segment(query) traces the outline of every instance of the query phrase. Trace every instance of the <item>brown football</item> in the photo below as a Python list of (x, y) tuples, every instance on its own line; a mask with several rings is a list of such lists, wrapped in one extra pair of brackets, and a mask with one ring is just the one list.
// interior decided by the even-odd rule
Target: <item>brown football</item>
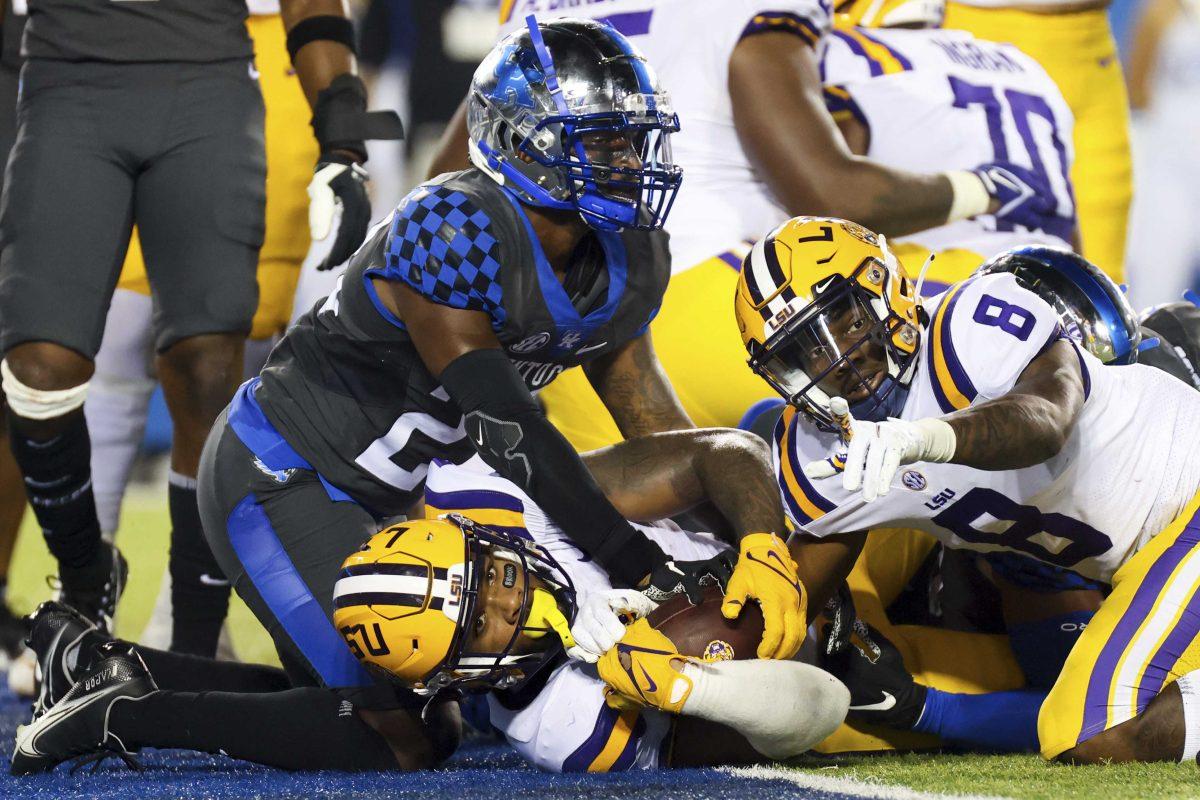
[(723, 595), (717, 586), (705, 587), (702, 603), (692, 606), (685, 595), (681, 594), (662, 603), (647, 619), (651, 626), (665, 635), (675, 643), (681, 654), (698, 657), (710, 661), (754, 659), (763, 634), (764, 624), (762, 614), (756, 602), (749, 601), (736, 620), (726, 620), (720, 611)]

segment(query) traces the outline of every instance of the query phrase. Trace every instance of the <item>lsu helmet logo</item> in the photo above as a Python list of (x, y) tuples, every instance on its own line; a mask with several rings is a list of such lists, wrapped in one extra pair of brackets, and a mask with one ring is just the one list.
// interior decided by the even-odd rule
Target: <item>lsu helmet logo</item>
[(705, 662), (711, 663), (725, 661), (734, 660), (735, 656), (735, 652), (733, 647), (729, 643), (722, 640), (714, 640), (709, 642), (705, 648), (701, 658)]

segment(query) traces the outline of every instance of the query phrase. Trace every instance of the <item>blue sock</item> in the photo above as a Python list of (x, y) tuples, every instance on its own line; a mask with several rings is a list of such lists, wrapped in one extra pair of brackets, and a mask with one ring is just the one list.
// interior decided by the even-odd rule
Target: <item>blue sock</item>
[(920, 732), (936, 734), (946, 742), (979, 750), (1007, 752), (1030, 752), (1038, 750), (1037, 726), (1038, 712), (1047, 692), (1032, 690), (1020, 690), (970, 695), (945, 692), (930, 688), (927, 695), (925, 707), (913, 729)]

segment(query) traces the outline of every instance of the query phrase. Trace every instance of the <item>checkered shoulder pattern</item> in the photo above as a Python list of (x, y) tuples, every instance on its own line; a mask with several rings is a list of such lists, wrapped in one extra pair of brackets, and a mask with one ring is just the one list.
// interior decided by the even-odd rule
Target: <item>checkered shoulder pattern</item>
[(404, 281), (423, 296), (435, 302), (452, 307), (490, 313), (495, 327), (503, 324), (502, 288), (499, 279), (499, 243), (490, 231), (491, 222), (488, 216), (461, 191), (438, 185), (418, 187), (403, 200), (394, 217), (385, 248), (387, 273)]

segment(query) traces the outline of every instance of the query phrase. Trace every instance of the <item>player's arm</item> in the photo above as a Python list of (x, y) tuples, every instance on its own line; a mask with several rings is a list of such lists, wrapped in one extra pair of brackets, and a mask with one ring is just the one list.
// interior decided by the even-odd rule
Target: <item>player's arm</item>
[(788, 550), (797, 567), (798, 575), (808, 591), (809, 603), (809, 621), (817, 615), (849, 575), (865, 544), (867, 533), (859, 532), (830, 536), (821, 538), (798, 532), (788, 539)]
[(1080, 361), (1070, 341), (1058, 340), (1028, 365), (1010, 392), (1003, 396), (954, 413), (944, 418), (954, 433), (954, 452), (949, 462), (987, 470), (1019, 469), (1039, 464), (1056, 455), (1063, 447), (1083, 406), (1085, 395)]
[(732, 429), (703, 429), (663, 433), (626, 441), (586, 455), (584, 461), (602, 489), (625, 518), (655, 520), (679, 513), (707, 500), (732, 524), (739, 535), (740, 554), (727, 583), (723, 611), (729, 619), (738, 616), (745, 602), (754, 598), (762, 608), (766, 627), (758, 652), (759, 658), (791, 658), (802, 643), (806, 627), (806, 593), (781, 537), (786, 525), (767, 446), (756, 435)]
[[(1055, 456), (1065, 444), (1085, 402), (1084, 370), (1071, 342), (1060, 338), (1029, 362), (1007, 393), (942, 417), (928, 417), (914, 421), (893, 419), (878, 423), (853, 420), (843, 399), (836, 397), (830, 407), (845, 420), (844, 425), (850, 433), (842, 479), (846, 491), (862, 491), (867, 502), (890, 492), (892, 480), (900, 466), (917, 462), (954, 463), (985, 470), (1011, 470), (1033, 466)], [(803, 470), (810, 479), (830, 478), (836, 471), (827, 460), (808, 463)]]
[(649, 330), (613, 351), (583, 366), (591, 384), (610, 413), (623, 436), (629, 438), (664, 431), (693, 428), (694, 425), (684, 410), (655, 353)]
[(548, 421), (494, 335), (487, 312), (447, 307), (430, 301), (405, 284), (394, 281), (384, 283), (422, 359), (462, 411), (467, 432), (479, 455), (502, 475), (523, 488), (573, 540), (607, 570), (617, 584), (635, 585), (667, 559), (659, 547), (630, 525), (607, 500), (571, 445)]
[[(825, 107), (816, 53), (806, 40), (787, 32), (771, 31), (745, 37), (735, 47), (730, 58), (728, 84), (735, 126), (747, 155), (790, 214), (817, 214), (851, 219), (885, 235), (901, 235), (939, 226), (944, 223), (1002, 209), (1019, 216), (1030, 210), (1034, 216), (1052, 214), (1056, 204), (1048, 187), (1037, 184), (1036, 176), (1010, 164), (982, 165), (978, 170), (923, 175), (889, 168), (852, 153)], [(1037, 223), (1032, 219), (1023, 219), (1022, 224)]]
[(400, 139), (404, 134), (398, 115), (393, 111), (367, 112), (367, 89), (357, 74), (354, 31), (343, 0), (281, 0), (280, 8), (287, 35), (287, 49), (313, 113), (312, 126), (321, 152), (308, 191), (311, 200), (309, 218), (313, 239), (324, 240), (331, 232), (336, 209), (341, 208), (341, 219), (331, 251), (317, 269), (328, 269), (345, 261), (364, 240), (370, 220), (370, 203), (364, 186), (368, 175), (361, 165), (367, 160), (366, 139)]

